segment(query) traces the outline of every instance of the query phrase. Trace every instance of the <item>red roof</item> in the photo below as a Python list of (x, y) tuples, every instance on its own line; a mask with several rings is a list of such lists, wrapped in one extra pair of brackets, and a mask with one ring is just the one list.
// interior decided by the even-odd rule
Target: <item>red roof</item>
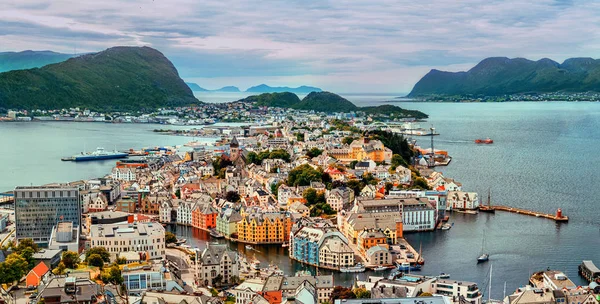
[(41, 262), (30, 271), (33, 272), (40, 278), (49, 271), (49, 269), (47, 265), (45, 263)]

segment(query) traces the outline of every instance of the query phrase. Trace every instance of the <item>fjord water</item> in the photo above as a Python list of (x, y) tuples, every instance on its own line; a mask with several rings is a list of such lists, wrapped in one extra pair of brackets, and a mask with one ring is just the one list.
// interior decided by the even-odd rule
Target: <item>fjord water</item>
[[(404, 108), (421, 110), (431, 116), (427, 123), (420, 123), (422, 127), (434, 126), (441, 135), (435, 138), (435, 148), (448, 150), (453, 159), (451, 166), (438, 168), (447, 176), (457, 179), (466, 191), (477, 191), (484, 200), (490, 188), (493, 203), (514, 206), (553, 214), (559, 207), (571, 218), (568, 224), (558, 224), (546, 219), (504, 213), (471, 215), (453, 214), (450, 221), (455, 223), (451, 230), (407, 235), (407, 239), (417, 248), (421, 244), (426, 263), (421, 274), (437, 275), (441, 272), (451, 273), (452, 278), (477, 282), (481, 288), (486, 287), (490, 264), (494, 264), (492, 298), (501, 298), (505, 281), (508, 294), (527, 282), (530, 273), (548, 268), (564, 271), (577, 284), (587, 284), (577, 275), (577, 267), (583, 259), (591, 259), (600, 265), (600, 233), (599, 204), (600, 160), (597, 153), (600, 147), (600, 103), (570, 103), (562, 102), (540, 103), (429, 103), (399, 102), (394, 104)], [(191, 139), (153, 133), (152, 129), (165, 126), (149, 125), (87, 123), (0, 123), (0, 138), (3, 148), (0, 158), (0, 191), (11, 190), (14, 186), (91, 178), (109, 173), (115, 161), (82, 164), (60, 162), (60, 157), (80, 152), (86, 145), (88, 151), (98, 146), (121, 149), (149, 146), (183, 144)], [(299, 264), (288, 261), (286, 250), (278, 246), (259, 246), (259, 252), (250, 252), (266, 265), (270, 262), (277, 264), (289, 273), (304, 268)], [(389, 100), (393, 97), (350, 95), (344, 96), (360, 106), (376, 104), (376, 100)], [(210, 238), (206, 235), (189, 228), (179, 227), (179, 233), (197, 245)], [(490, 253), (490, 262), (476, 265), (476, 258), (480, 253), (484, 234), (486, 252)], [(339, 284), (352, 284), (353, 274), (335, 274)], [(494, 139), (494, 145), (475, 145), (472, 140), (487, 137)], [(429, 138), (417, 138), (420, 145), (429, 148)], [(243, 245), (231, 244), (232, 248), (245, 252)]]

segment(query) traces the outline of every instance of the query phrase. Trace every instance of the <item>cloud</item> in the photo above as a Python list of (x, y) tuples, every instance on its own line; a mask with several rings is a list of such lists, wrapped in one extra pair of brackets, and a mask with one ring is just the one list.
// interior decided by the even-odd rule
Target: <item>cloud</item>
[(491, 0), (383, 1), (351, 0), (323, 1), (261, 1), (227, 0), (200, 3), (192, 0), (72, 1), (52, 1), (22, 0), (0, 2), (0, 51), (31, 49), (49, 49), (70, 53), (76, 47), (79, 52), (97, 51), (116, 45), (146, 45), (159, 49), (172, 60), (184, 78), (202, 81), (212, 86), (237, 85), (242, 87), (265, 82), (277, 85), (294, 85), (308, 84), (343, 92), (383, 90), (394, 92), (408, 91), (415, 82), (431, 68), (446, 70), (468, 69), (482, 59), (491, 56), (524, 57), (535, 59), (546, 57), (561, 61), (569, 57), (594, 56), (599, 51), (600, 2), (574, 0), (507, 1)]

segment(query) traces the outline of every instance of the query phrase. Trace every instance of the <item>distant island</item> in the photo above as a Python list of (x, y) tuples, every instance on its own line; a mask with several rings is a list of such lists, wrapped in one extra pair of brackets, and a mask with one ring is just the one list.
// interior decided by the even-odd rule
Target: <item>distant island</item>
[(366, 107), (358, 107), (346, 99), (334, 93), (324, 91), (322, 92), (311, 92), (301, 100), (296, 94), (288, 92), (276, 93), (264, 93), (259, 95), (255, 95), (239, 100), (239, 102), (253, 103), (259, 106), (276, 107), (321, 112), (326, 112), (330, 113), (335, 112), (363, 112), (374, 115), (391, 115), (401, 117), (408, 117), (420, 119), (428, 118), (428, 115), (422, 112), (414, 110), (408, 110), (392, 105), (385, 105)]
[[(245, 92), (256, 93), (270, 93), (289, 92), (299, 94), (307, 94), (311, 92), (320, 92), (323, 90), (317, 87), (305, 86), (301, 86), (294, 88), (285, 86), (281, 87), (272, 87), (265, 84), (262, 84), (248, 88)], [(219, 89), (213, 90), (207, 89), (202, 87), (195, 83), (187, 82), (185, 83), (195, 92), (241, 92), (238, 87), (232, 86), (227, 86)]]
[(15, 52), (0, 52), (0, 72), (4, 72), (14, 70), (37, 68), (50, 64), (62, 62), (74, 56), (71, 54), (65, 54), (49, 51), (39, 51), (25, 50), (27, 51)]
[(79, 56), (62, 62), (48, 65), (38, 68), (5, 72), (0, 74), (0, 109), (56, 109), (76, 107), (86, 108), (97, 111), (137, 111), (162, 107), (181, 106), (201, 103), (193, 95), (192, 91), (179, 76), (175, 67), (161, 52), (148, 47), (113, 47), (101, 52)]
[(542, 94), (551, 99), (553, 95), (566, 96), (573, 94), (594, 92), (593, 96), (600, 92), (600, 60), (589, 58), (575, 58), (567, 59), (561, 64), (546, 58), (536, 61), (520, 58), (492, 57), (484, 60), (466, 72), (446, 72), (433, 69), (417, 82), (408, 97), (426, 99), (450, 99), (494, 97), (490, 99), (501, 101), (507, 99), (497, 97), (511, 95), (533, 95)]

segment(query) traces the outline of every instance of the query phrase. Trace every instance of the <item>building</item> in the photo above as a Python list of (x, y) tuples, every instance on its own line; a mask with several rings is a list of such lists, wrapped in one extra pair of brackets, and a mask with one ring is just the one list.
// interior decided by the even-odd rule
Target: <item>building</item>
[(31, 286), (36, 287), (40, 284), (41, 280), (48, 274), (50, 270), (48, 266), (44, 263), (43, 262), (39, 262), (26, 276), (26, 281), (25, 279), (26, 285), (27, 287)]
[(111, 175), (114, 180), (127, 181), (135, 181), (136, 179), (136, 175), (135, 168), (120, 168), (117, 167), (113, 168), (112, 173)]
[(289, 233), (291, 229), (292, 223), (290, 216), (279, 212), (272, 212), (266, 213), (261, 210), (253, 210), (249, 213), (243, 213), (242, 218), (237, 224), (238, 241), (247, 243), (262, 244), (277, 244), (287, 242), (289, 239)]
[(199, 229), (206, 230), (213, 229), (217, 227), (216, 221), (218, 216), (218, 211), (209, 203), (197, 203), (192, 211), (192, 226)]
[(80, 226), (81, 210), (81, 206), (79, 200), (79, 190), (76, 188), (61, 186), (45, 186), (35, 187), (17, 187), (14, 192), (15, 206), (16, 240), (18, 241), (25, 238), (31, 238), (35, 242), (42, 246), (47, 246), (52, 233), (53, 227), (60, 221), (65, 221), (72, 222), (74, 226)]
[(451, 304), (450, 300), (446, 297), (442, 296), (431, 296), (433, 297), (403, 298), (385, 298), (369, 299), (368, 301), (364, 299), (336, 299), (333, 304), (361, 304), (365, 303), (374, 304)]
[(310, 208), (301, 202), (296, 201), (290, 205), (288, 211), (293, 213), (297, 213), (301, 215), (303, 217), (309, 217), (310, 215)]
[(124, 280), (124, 284), (129, 294), (139, 294), (148, 290), (167, 291), (167, 292), (176, 291), (180, 293), (184, 291), (184, 290), (177, 282), (171, 273), (161, 263), (157, 263), (148, 265), (148, 264), (138, 267), (130, 268), (126, 265), (123, 269), (122, 274)]
[(122, 223), (124, 224), (93, 225), (90, 230), (90, 234), (87, 241), (90, 243), (90, 248), (95, 247), (105, 247), (113, 258), (119, 253), (133, 251), (133, 252), (146, 253), (149, 259), (155, 259), (164, 258), (165, 254), (165, 229), (159, 223)]
[(60, 262), (62, 254), (63, 251), (59, 249), (42, 249), (39, 251), (34, 253), (33, 255), (33, 259), (37, 262), (43, 262), (51, 269), (55, 268)]
[(137, 206), (138, 202), (137, 199), (129, 196), (123, 196), (123, 197), (117, 200), (115, 204), (115, 210), (118, 211), (129, 213), (135, 213), (136, 211)]
[(357, 239), (359, 252), (364, 255), (371, 247), (377, 246), (386, 248), (388, 247), (387, 236), (381, 229), (365, 229), (360, 232)]
[(219, 275), (222, 279), (221, 283), (227, 284), (232, 283), (231, 277), (239, 277), (238, 260), (237, 253), (228, 249), (227, 245), (223, 244), (215, 244), (207, 243), (207, 247), (202, 251), (198, 258), (197, 266), (198, 282), (206, 286), (213, 286), (213, 280)]
[(452, 209), (461, 210), (474, 210), (479, 208), (480, 202), (479, 198), (477, 193), (473, 192), (453, 191), (449, 191), (447, 198), (447, 207)]
[(150, 304), (216, 304), (221, 304), (224, 302), (217, 297), (213, 297), (206, 295), (188, 295), (182, 294), (178, 292), (161, 292), (147, 291), (143, 293), (143, 294), (140, 302)]
[(345, 187), (339, 187), (326, 192), (326, 200), (333, 210), (338, 211), (342, 210), (343, 207), (350, 204), (354, 199), (354, 192), (352, 189)]
[(217, 218), (216, 222), (217, 224), (217, 232), (227, 237), (231, 237), (233, 234), (237, 234), (237, 224), (242, 218), (239, 212), (235, 211), (236, 210), (230, 208), (221, 213)]
[(349, 145), (342, 148), (338, 148), (327, 151), (329, 155), (337, 159), (345, 162), (360, 161), (368, 159), (377, 162), (391, 163), (392, 152), (389, 148), (385, 147), (381, 141), (363, 137), (354, 141)]
[(78, 278), (74, 276), (64, 277), (55, 276), (51, 278), (49, 282), (39, 291), (39, 295), (36, 302), (41, 302), (49, 304), (89, 304), (96, 303), (98, 298), (102, 297), (102, 290), (100, 286), (88, 278)]
[[(311, 303), (315, 301), (319, 303), (323, 303), (328, 302), (334, 287), (334, 282), (333, 275), (328, 275), (312, 276), (308, 275), (286, 276), (278, 276), (274, 275), (267, 278), (261, 293), (267, 299), (270, 292), (271, 293), (280, 291), (284, 299), (294, 298), (296, 302), (307, 303)], [(309, 293), (306, 292), (308, 288)], [(310, 300), (312, 296), (314, 299)]]
[(53, 229), (48, 245), (48, 249), (58, 249), (64, 251), (81, 252), (80, 248), (79, 239), (79, 226), (75, 226), (70, 222), (59, 222)]
[(179, 224), (184, 225), (192, 225), (192, 212), (194, 208), (195, 204), (194, 202), (186, 201), (180, 201), (177, 210), (176, 222)]

